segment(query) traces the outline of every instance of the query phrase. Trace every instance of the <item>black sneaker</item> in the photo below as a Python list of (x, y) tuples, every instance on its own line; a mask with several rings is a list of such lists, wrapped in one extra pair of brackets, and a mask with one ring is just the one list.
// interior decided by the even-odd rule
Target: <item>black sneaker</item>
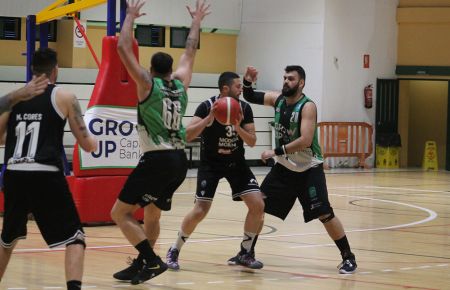
[(160, 257), (156, 257), (153, 261), (149, 261), (149, 262), (144, 261), (144, 264), (142, 268), (138, 273), (136, 276), (131, 279), (131, 283), (132, 285), (136, 285), (142, 283), (155, 277), (166, 271), (169, 267), (162, 261)]
[(263, 263), (255, 259), (254, 251), (249, 253), (245, 253), (241, 255), (239, 255), (238, 260), (240, 265), (253, 269), (259, 269), (263, 268)]
[(240, 249), (242, 250), (235, 256), (229, 259), (227, 262), (228, 265), (239, 265), (247, 267), (253, 269), (259, 269), (263, 268), (263, 263), (255, 259), (255, 255), (254, 251), (252, 251), (248, 253), (244, 250)]
[(127, 262), (130, 266), (120, 271), (113, 274), (114, 279), (125, 281), (129, 281), (138, 274), (139, 270), (143, 267), (143, 261), (140, 259), (133, 259), (129, 256)]
[(239, 265), (239, 254), (235, 255), (237, 256), (231, 257), (232, 258), (228, 259), (227, 264), (232, 266), (235, 265)]
[(178, 261), (179, 251), (178, 249), (170, 247), (170, 248), (167, 253), (166, 258), (166, 263), (168, 267), (169, 268), (173, 270), (179, 270), (180, 268)]
[[(246, 253), (247, 251), (241, 245), (241, 250), (235, 255), (237, 256), (231, 257), (232, 258), (228, 259), (227, 264), (232, 266), (236, 265), (240, 265), (239, 262), (239, 256), (240, 256)], [(254, 256), (254, 251), (252, 251), (252, 252)]]
[(348, 259), (344, 259), (338, 266), (339, 272), (341, 274), (351, 274), (355, 272), (357, 267), (357, 266), (356, 262), (354, 258), (346, 258)]

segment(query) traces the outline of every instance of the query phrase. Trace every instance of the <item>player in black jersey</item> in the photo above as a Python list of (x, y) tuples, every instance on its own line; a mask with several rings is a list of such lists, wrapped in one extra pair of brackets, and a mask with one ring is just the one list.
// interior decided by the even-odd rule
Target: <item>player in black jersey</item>
[[(228, 261), (229, 264), (237, 264), (256, 269), (262, 268), (263, 264), (255, 259), (254, 246), (263, 223), (263, 212), (264, 204), (257, 181), (245, 161), (244, 150), (244, 142), (252, 148), (256, 142), (256, 137), (252, 110), (248, 103), (239, 100), (242, 89), (240, 78), (235, 72), (223, 72), (219, 78), (219, 96), (215, 96), (201, 103), (198, 107), (193, 118), (187, 128), (187, 141), (192, 140), (201, 134), (201, 145), (200, 167), (198, 171), (197, 182), (196, 198), (194, 207), (184, 218), (176, 241), (167, 254), (167, 265), (172, 269), (179, 270), (178, 257), (181, 248), (195, 228), (206, 216), (211, 206), (218, 183), (221, 178), (226, 178), (232, 189), (232, 198), (236, 201), (243, 200), (248, 208), (244, 229), (244, 236), (239, 254)], [(214, 119), (214, 103), (220, 98), (227, 96), (233, 97), (239, 101), (242, 111), (238, 119), (233, 121), (233, 125), (223, 125)]]
[(33, 76), (32, 80), (23, 87), (11, 92), (0, 98), (0, 115), (6, 112), (11, 110), (14, 105), (21, 101), (29, 100), (35, 96), (39, 95), (43, 93), (48, 84), (48, 79), (45, 74), (40, 75), (42, 76), (36, 77), (38, 76)]
[(97, 143), (89, 134), (86, 128), (78, 101), (75, 95), (55, 85), (58, 72), (56, 51), (48, 48), (40, 48), (33, 56), (32, 69), (34, 75), (46, 74), (50, 82), (44, 92), (30, 100), (21, 102), (12, 107), (11, 112), (3, 114), (0, 118), (0, 136), (4, 136), (6, 130), (5, 158), (3, 162), (7, 165), (4, 177), (4, 186), (5, 208), (0, 244), (0, 279), (5, 271), (13, 250), (18, 240), (26, 238), (28, 213), (32, 213), (46, 243), (51, 247), (66, 246), (65, 270), (67, 285), (67, 289), (80, 289), (83, 271), (85, 241), (83, 229), (63, 172), (63, 166), (62, 157), (64, 128), (67, 120), (73, 133), (82, 149), (89, 152), (96, 151)]

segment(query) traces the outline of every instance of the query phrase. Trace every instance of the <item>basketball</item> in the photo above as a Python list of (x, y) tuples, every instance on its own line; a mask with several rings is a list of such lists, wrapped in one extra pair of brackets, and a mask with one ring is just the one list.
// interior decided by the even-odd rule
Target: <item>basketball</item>
[(238, 117), (241, 110), (239, 102), (235, 99), (231, 97), (222, 97), (215, 103), (217, 103), (216, 108), (214, 112), (214, 116), (216, 120), (220, 123), (224, 125), (230, 125), (234, 123), (234, 122)]

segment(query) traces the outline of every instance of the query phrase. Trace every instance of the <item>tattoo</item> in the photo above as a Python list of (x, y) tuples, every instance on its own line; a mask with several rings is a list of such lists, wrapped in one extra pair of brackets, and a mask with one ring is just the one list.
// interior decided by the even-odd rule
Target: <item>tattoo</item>
[(196, 50), (198, 45), (198, 39), (194, 38), (188, 37), (186, 41), (186, 49), (191, 49)]
[(11, 95), (9, 94), (6, 95), (0, 98), (0, 115), (11, 110), (12, 108)]
[(83, 137), (85, 138), (89, 137), (89, 135), (84, 121), (82, 117), (81, 109), (78, 101), (75, 97), (72, 102), (72, 107), (74, 111), (75, 115), (75, 121), (78, 128), (81, 132)]

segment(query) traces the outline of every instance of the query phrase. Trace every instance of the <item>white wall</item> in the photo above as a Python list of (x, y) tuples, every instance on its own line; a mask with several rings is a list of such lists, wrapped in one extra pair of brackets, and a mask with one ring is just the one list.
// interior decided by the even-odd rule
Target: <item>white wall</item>
[[(375, 121), (375, 89), (372, 109), (365, 109), (363, 101), (363, 88), (369, 84), (376, 84), (376, 78), (395, 78), (395, 72), (397, 45), (397, 34), (396, 11), (398, 0), (327, 0), (325, 8), (324, 59), (323, 95), (323, 103), (321, 109), (321, 121), (364, 121), (374, 125)], [(363, 69), (363, 54), (370, 54), (370, 69)]]
[[(265, 90), (281, 90), (283, 69), (287, 64), (300, 64), (306, 69), (306, 82), (305, 93), (317, 103), (319, 121), (364, 121), (373, 124), (375, 116), (375, 90), (374, 94), (374, 107), (368, 111), (363, 104), (363, 87), (369, 84), (376, 84), (376, 78), (391, 78), (395, 76), (397, 41), (396, 9), (398, 5), (398, 0), (320, 0), (316, 1), (302, 0), (243, 0), (242, 25), (238, 40), (237, 69), (239, 73), (243, 73), (247, 65), (254, 65), (260, 72), (257, 88)], [(370, 69), (363, 69), (363, 54), (370, 54)], [(333, 63), (335, 56), (338, 60), (337, 64)]]
[(27, 15), (31, 15), (36, 14), (44, 8), (55, 2), (55, 0), (32, 0), (34, 1), (26, 0), (0, 0), (0, 16), (22, 17), (26, 17)]
[[(174, 26), (185, 26), (189, 27), (191, 23), (191, 18), (185, 6), (188, 5), (195, 8), (195, 0), (184, 1), (176, 0), (148, 0), (141, 10), (147, 14), (135, 20), (136, 23), (143, 24), (150, 24)], [(206, 18), (202, 23), (202, 27), (227, 29), (238, 30), (240, 26), (241, 18), (242, 0), (208, 0), (207, 2), (211, 4), (211, 8), (212, 14)], [(89, 20), (106, 21), (106, 13), (107, 9), (106, 4), (90, 9), (86, 10), (81, 13), (81, 18)], [(120, 0), (116, 0), (117, 6), (117, 21), (119, 21), (119, 6)]]
[(238, 39), (237, 64), (237, 72), (243, 73), (247, 65), (253, 65), (259, 70), (258, 89), (269, 90), (281, 90), (284, 69), (287, 65), (296, 64), (303, 66), (306, 72), (306, 81), (305, 94), (312, 98), (316, 103), (321, 104), (323, 71), (323, 40), (325, 0), (280, 0), (276, 1), (268, 0), (243, 0), (243, 6), (242, 25)]
[[(191, 18), (185, 6), (188, 5), (195, 8), (195, 0), (151, 0), (146, 3), (142, 9), (147, 15), (137, 19), (135, 23), (146, 24), (151, 24), (173, 26), (185, 26), (189, 27), (191, 23)], [(211, 5), (211, 10), (215, 13), (206, 18), (201, 27), (239, 30), (241, 21), (242, 0), (207, 0)], [(0, 0), (0, 16), (5, 16), (24, 17), (31, 14), (36, 14), (49, 5), (55, 2), (55, 0)], [(107, 4), (104, 4), (81, 11), (81, 18), (87, 20), (106, 21), (107, 8)], [(119, 8), (120, 0), (116, 0), (117, 8), (117, 21), (119, 21)]]

